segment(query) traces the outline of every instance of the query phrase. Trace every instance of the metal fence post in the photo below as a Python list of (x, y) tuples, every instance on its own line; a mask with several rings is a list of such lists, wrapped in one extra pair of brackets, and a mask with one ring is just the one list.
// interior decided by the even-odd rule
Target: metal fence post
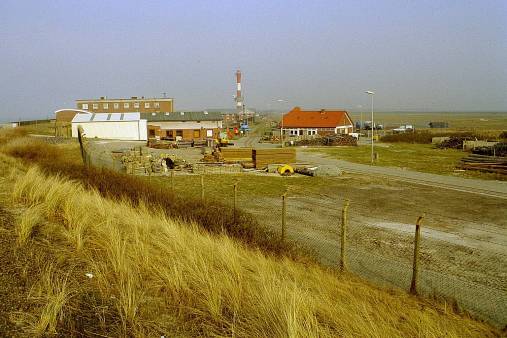
[(413, 270), (410, 291), (411, 294), (417, 294), (417, 287), (418, 271), (419, 251), (420, 231), (422, 216), (419, 216), (416, 222), (415, 238), (414, 243)]
[(281, 236), (281, 240), (284, 241), (285, 239), (286, 220), (286, 203), (287, 193), (284, 193), (282, 196), (282, 223)]
[(347, 198), (344, 202), (344, 203), (342, 211), (341, 228), (341, 235), (340, 258), (340, 270), (344, 272), (347, 268), (346, 255), (346, 238), (347, 234), (348, 214), (349, 201)]
[(236, 223), (237, 219), (237, 194), (238, 182), (234, 183), (234, 189), (233, 206), (233, 222)]

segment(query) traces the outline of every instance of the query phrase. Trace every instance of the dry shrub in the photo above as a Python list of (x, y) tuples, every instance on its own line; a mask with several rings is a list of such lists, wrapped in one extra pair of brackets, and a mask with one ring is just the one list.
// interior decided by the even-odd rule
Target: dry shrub
[[(106, 199), (74, 182), (77, 194), (67, 195), (64, 189), (56, 189), (50, 197), (45, 193), (55, 185), (69, 186), (65, 179), (46, 175), (34, 168), (16, 181), (15, 197), (27, 204), (42, 203), (45, 207), (55, 205), (52, 199), (60, 201), (67, 197), (66, 205), (51, 215), (56, 226), (40, 233), (40, 241), (47, 244), (47, 249), (57, 253), (59, 266), (34, 278), (42, 280), (38, 295), (47, 290), (44, 306), (36, 312), (37, 321), (33, 331), (38, 334), (57, 332), (69, 336), (162, 336), (310, 337), (369, 336), (402, 337), (412, 336), (483, 337), (494, 336), (496, 332), (484, 324), (453, 314), (400, 292), (388, 293), (344, 275), (340, 277), (315, 265), (303, 265), (284, 258), (276, 259), (246, 248), (226, 236), (212, 236), (198, 227), (168, 218), (165, 212), (139, 204), (135, 208), (131, 202)], [(78, 253), (64, 230), (75, 219), (80, 219), (87, 231), (87, 239)], [(91, 278), (85, 277), (85, 273), (91, 273)]]

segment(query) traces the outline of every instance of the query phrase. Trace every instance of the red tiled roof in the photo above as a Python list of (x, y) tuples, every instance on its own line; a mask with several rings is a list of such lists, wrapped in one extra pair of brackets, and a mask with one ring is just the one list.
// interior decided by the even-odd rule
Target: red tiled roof
[(326, 110), (314, 111), (303, 111), (298, 107), (296, 107), (283, 116), (283, 128), (334, 128), (338, 126), (352, 125), (351, 119), (346, 111), (330, 111)]

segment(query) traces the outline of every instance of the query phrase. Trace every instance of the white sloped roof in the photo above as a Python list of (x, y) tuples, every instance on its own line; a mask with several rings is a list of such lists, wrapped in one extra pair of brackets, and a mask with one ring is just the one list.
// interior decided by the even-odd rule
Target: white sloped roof
[(141, 120), (140, 113), (90, 113), (92, 114), (84, 113), (77, 113), (72, 120), (73, 123), (96, 122), (109, 122), (130, 121), (137, 121)]

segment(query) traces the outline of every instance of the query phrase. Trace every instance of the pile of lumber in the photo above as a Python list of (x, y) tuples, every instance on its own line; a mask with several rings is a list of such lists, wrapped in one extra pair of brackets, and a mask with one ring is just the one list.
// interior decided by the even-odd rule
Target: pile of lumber
[(484, 155), (475, 154), (471, 154), (461, 160), (461, 168), (468, 170), (475, 170), (503, 174), (507, 174), (507, 157), (490, 156)]
[(507, 143), (505, 142), (501, 142), (489, 147), (478, 147), (472, 150), (473, 153), (476, 154), (494, 156), (507, 156)]
[(330, 136), (319, 137), (295, 141), (295, 145), (300, 146), (357, 146), (357, 139), (349, 135), (328, 135)]
[(225, 162), (245, 162), (252, 161), (252, 148), (245, 147), (247, 148), (220, 148), (221, 156)]
[(457, 149), (462, 149), (464, 141), (469, 140), (469, 138), (467, 137), (456, 137), (452, 136), (447, 139), (442, 141), (441, 143), (437, 144), (437, 148), (446, 149), (446, 148)]
[(262, 169), (266, 168), (270, 164), (290, 164), (296, 162), (296, 148), (271, 148), (267, 149), (253, 149), (253, 161), (256, 169)]

